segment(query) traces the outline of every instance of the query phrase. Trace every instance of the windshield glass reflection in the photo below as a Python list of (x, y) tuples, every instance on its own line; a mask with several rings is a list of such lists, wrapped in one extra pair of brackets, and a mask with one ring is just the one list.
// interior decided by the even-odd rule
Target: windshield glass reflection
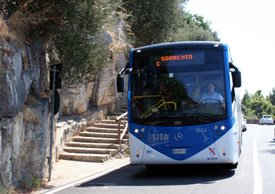
[[(222, 120), (226, 117), (225, 103), (224, 76), (223, 58), (222, 53), (214, 50), (206, 51), (201, 51), (197, 50), (188, 52), (188, 54), (177, 51), (170, 51), (169, 54), (160, 51), (155, 54), (148, 51), (134, 54), (133, 70), (132, 74), (133, 78), (132, 83), (132, 121), (143, 124), (152, 125), (190, 125), (206, 123)], [(191, 61), (181, 60), (184, 56), (190, 57)], [(162, 58), (164, 56), (167, 58)]]

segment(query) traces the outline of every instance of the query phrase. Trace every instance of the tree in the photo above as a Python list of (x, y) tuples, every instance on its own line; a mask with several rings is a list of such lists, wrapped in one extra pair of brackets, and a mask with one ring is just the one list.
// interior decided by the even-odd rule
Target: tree
[(10, 27), (19, 34), (28, 42), (41, 39), (51, 40), (54, 46), (56, 47), (63, 64), (63, 75), (68, 79), (89, 79), (101, 68), (106, 64), (109, 57), (109, 48), (104, 45), (102, 39), (102, 32), (118, 20), (126, 20), (126, 29), (130, 29), (134, 36), (133, 43), (134, 47), (163, 42), (190, 40), (218, 40), (217, 32), (212, 32), (209, 24), (202, 16), (190, 14), (184, 11), (184, 6), (188, 0), (154, 0), (150, 1), (144, 0), (72, 0), (68, 1), (52, 0), (2, 0), (0, 3), (0, 14), (3, 14)]
[(193, 15), (187, 12), (182, 15), (181, 20), (181, 24), (177, 30), (174, 39), (177, 41), (182, 41), (189, 40), (200, 41), (198, 40), (205, 41), (219, 41), (218, 35), (217, 32), (214, 32), (211, 30), (209, 22), (205, 21), (204, 17), (197, 14)]
[(264, 110), (263, 109), (264, 105), (264, 101), (265, 101), (264, 97), (261, 93), (263, 92), (260, 90), (259, 90), (255, 92), (256, 93), (252, 95), (250, 102), (250, 106), (253, 111), (254, 109), (255, 115), (259, 118), (260, 118)]
[(275, 88), (272, 88), (272, 93), (269, 94), (268, 99), (274, 107), (275, 105)]
[(135, 36), (135, 41), (134, 46), (140, 46), (162, 42), (169, 41), (170, 37), (175, 31), (178, 26), (178, 21), (179, 15), (184, 11), (182, 6), (187, 0), (153, 0), (149, 1), (145, 0), (123, 0), (125, 9), (130, 13), (131, 13), (132, 17), (127, 20), (132, 27), (132, 31)]
[(261, 90), (257, 90), (253, 95), (248, 94), (248, 92), (246, 91), (242, 99), (242, 109), (244, 113), (247, 118), (259, 118), (263, 115), (265, 114), (272, 115), (274, 118), (275, 114), (275, 106), (273, 105), (272, 104), (270, 100), (270, 96), (266, 97), (266, 98), (262, 95), (262, 91)]
[(183, 10), (187, 0), (164, 0), (166, 1), (158, 0), (147, 1), (145, 0), (123, 0), (125, 9), (133, 16), (127, 20), (131, 27), (135, 38), (134, 43), (134, 47), (141, 46), (155, 43), (175, 41), (194, 40), (208, 40), (219, 41), (217, 33), (212, 31), (210, 27), (209, 22), (205, 21), (204, 17), (199, 15), (193, 15)]
[(24, 0), (20, 1), (4, 0), (0, 5), (0, 12), (5, 13), (5, 18), (10, 27), (29, 42), (41, 39), (50, 40), (57, 49), (63, 64), (63, 75), (68, 79), (72, 79), (79, 80), (85, 78), (89, 79), (94, 74), (107, 62), (109, 49), (103, 43), (101, 34), (105, 30), (109, 23), (114, 22), (114, 17), (112, 17), (117, 9), (121, 6), (122, 2), (119, 0), (85, 0), (81, 1), (77, 0), (64, 1), (54, 0), (50, 0), (46, 1), (42, 0)]
[(250, 98), (251, 98), (247, 90), (246, 90), (244, 95), (242, 99), (242, 111), (245, 115), (249, 115), (249, 108)]

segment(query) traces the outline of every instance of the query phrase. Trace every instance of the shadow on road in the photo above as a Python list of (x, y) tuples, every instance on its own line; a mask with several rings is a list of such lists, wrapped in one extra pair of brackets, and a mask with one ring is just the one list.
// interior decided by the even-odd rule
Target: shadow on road
[(216, 181), (229, 178), (235, 174), (235, 170), (230, 170), (218, 165), (201, 165), (167, 166), (161, 166), (154, 168), (147, 169), (146, 167), (136, 166), (131, 166), (129, 165), (117, 170), (98, 178), (84, 183), (77, 187), (87, 187), (110, 186), (150, 186), (173, 185), (179, 185), (198, 184), (196, 183), (205, 184), (209, 184)]
[(265, 143), (269, 145), (266, 146), (269, 147), (265, 149), (260, 151), (262, 153), (264, 153), (275, 154), (275, 148), (270, 148), (275, 146), (275, 141), (274, 140), (272, 141), (268, 141)]

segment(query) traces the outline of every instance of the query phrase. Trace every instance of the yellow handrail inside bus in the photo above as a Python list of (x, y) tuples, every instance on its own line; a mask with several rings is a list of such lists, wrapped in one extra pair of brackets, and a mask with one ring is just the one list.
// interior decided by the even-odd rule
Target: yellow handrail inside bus
[(171, 101), (166, 101), (163, 99), (162, 99), (159, 101), (154, 105), (146, 112), (139, 117), (142, 118), (143, 118), (147, 116), (151, 113), (153, 109), (158, 109), (162, 107), (163, 105), (166, 111), (167, 110), (167, 106), (165, 105), (169, 104), (173, 104), (174, 105), (174, 109), (177, 110), (177, 104), (175, 102)]
[(144, 118), (144, 117), (149, 115), (152, 111), (154, 109), (158, 109), (164, 106), (164, 109), (167, 110), (167, 106), (165, 105), (169, 104), (173, 104), (174, 105), (174, 109), (177, 110), (177, 104), (175, 102), (171, 101), (166, 101), (164, 100), (164, 96), (162, 95), (144, 95), (142, 96), (134, 96), (134, 99), (151, 98), (161, 98), (161, 100), (160, 100), (155, 104), (151, 107), (150, 106), (149, 110), (144, 113), (140, 116), (140, 118)]
[(142, 96), (134, 96), (134, 99), (138, 99), (147, 98), (156, 98), (161, 97), (163, 100), (164, 96), (162, 95), (146, 95)]

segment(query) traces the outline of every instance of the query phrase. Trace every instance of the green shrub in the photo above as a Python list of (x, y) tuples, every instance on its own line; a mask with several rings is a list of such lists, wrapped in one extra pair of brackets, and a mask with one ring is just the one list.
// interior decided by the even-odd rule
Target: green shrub
[(5, 18), (10, 27), (23, 39), (28, 42), (30, 42), (41, 39), (50, 40), (56, 46), (60, 59), (63, 64), (63, 75), (68, 79), (78, 80), (85, 78), (89, 78), (99, 70), (107, 61), (109, 57), (109, 48), (100, 38), (101, 33), (106, 30), (109, 26), (114, 25), (115, 20), (114, 13), (118, 10), (121, 5), (121, 1), (111, 0), (86, 0), (82, 1), (76, 0), (66, 0), (62, 1), (58, 0), (29, 0), (15, 1), (15, 3), (11, 3), (11, 0), (3, 0), (0, 6), (0, 12), (5, 13)]
[(42, 185), (42, 180), (30, 175), (27, 175), (23, 177), (19, 184), (20, 189), (22, 190), (29, 191), (34, 190), (41, 187)]

